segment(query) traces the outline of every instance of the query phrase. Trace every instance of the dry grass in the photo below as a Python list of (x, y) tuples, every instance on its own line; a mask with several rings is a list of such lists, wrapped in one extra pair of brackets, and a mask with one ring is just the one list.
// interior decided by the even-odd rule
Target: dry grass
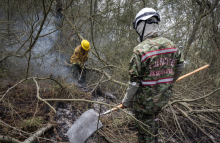
[[(205, 70), (187, 78), (175, 84), (174, 89), (174, 94), (171, 100), (171, 105), (164, 108), (159, 117), (160, 122), (159, 137), (159, 142), (198, 142), (203, 143), (216, 142), (220, 142), (219, 137), (220, 130), (219, 115), (220, 117), (219, 106), (220, 101), (218, 97), (219, 92), (214, 93), (204, 99), (202, 97), (211, 93), (219, 87), (219, 73), (209, 74), (214, 70), (210, 69), (209, 70)], [(21, 141), (27, 138), (27, 134), (16, 131), (11, 127), (14, 127), (25, 132), (32, 133), (48, 123), (54, 123), (54, 112), (43, 102), (38, 100), (36, 96), (36, 86), (33, 81), (25, 81), (11, 90), (0, 104), (0, 112), (1, 120), (9, 125), (8, 126), (1, 124), (0, 135), (8, 135)], [(93, 134), (94, 141), (118, 143), (133, 143), (137, 142), (137, 132), (134, 126), (135, 121), (130, 116), (120, 112), (116, 112), (102, 117), (101, 120), (104, 126), (98, 133), (99, 136)], [(110, 82), (103, 83), (99, 85), (93, 94), (80, 91), (75, 85), (71, 86), (63, 84), (64, 90), (61, 91), (61, 88), (56, 83), (49, 81), (39, 81), (40, 89), (40, 96), (45, 99), (49, 98), (82, 99), (92, 100), (96, 93), (104, 97), (103, 93), (114, 91), (114, 94), (120, 98), (109, 104), (119, 104), (124, 93), (124, 87), (115, 85)], [(4, 69), (0, 75), (1, 80), (0, 89), (1, 96), (5, 91), (16, 83), (20, 77), (18, 79)], [(63, 104), (71, 104), (82, 113), (93, 107), (92, 103), (82, 102), (66, 102)], [(102, 75), (95, 75), (95, 73), (89, 73), (96, 80), (90, 80), (90, 85), (94, 84), (91, 88), (95, 87)], [(44, 137), (50, 138), (52, 134), (56, 134), (55, 130), (46, 133)], [(50, 102), (51, 105), (56, 108), (58, 102)], [(193, 70), (192, 68), (186, 68), (185, 74)], [(195, 101), (174, 102), (177, 101), (188, 100), (193, 98)], [(9, 79), (5, 77), (11, 77)], [(43, 143), (46, 140), (42, 140)]]

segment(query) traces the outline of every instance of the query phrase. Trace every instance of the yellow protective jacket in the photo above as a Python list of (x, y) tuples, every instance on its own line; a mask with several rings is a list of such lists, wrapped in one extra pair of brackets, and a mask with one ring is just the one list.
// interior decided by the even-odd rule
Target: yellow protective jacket
[(87, 51), (83, 49), (81, 45), (80, 45), (76, 47), (74, 51), (74, 53), (71, 57), (70, 62), (72, 64), (77, 64), (81, 66), (85, 63), (86, 60), (87, 62), (89, 50)]

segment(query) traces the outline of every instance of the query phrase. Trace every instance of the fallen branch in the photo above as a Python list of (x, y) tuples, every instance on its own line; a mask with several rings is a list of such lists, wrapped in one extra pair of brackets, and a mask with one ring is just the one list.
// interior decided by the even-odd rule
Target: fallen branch
[(105, 140), (106, 140), (111, 143), (113, 143), (115, 142), (111, 140), (111, 138), (106, 135), (105, 132), (104, 132), (100, 129), (99, 128), (98, 132), (101, 136), (105, 138)]
[(91, 92), (91, 93), (95, 90), (102, 80), (104, 75), (104, 73), (101, 78), (97, 84)]
[[(202, 99), (206, 98), (219, 91), (220, 91), (220, 88), (217, 89), (210, 93), (202, 97), (201, 97), (194, 99), (187, 99), (179, 100), (175, 100), (170, 103), (171, 105), (175, 103), (182, 102), (192, 102)], [(166, 107), (167, 107), (167, 106), (166, 105)], [(164, 108), (165, 108), (165, 107), (164, 106)]]
[(24, 81), (31, 79), (37, 78), (38, 80), (42, 80), (49, 79), (54, 81), (60, 85), (63, 90), (64, 88), (59, 82), (54, 79), (50, 78), (52, 77), (46, 78), (39, 78), (35, 77), (31, 77), (29, 78), (23, 79), (11, 87), (2, 95), (0, 95), (1, 99), (0, 97), (0, 101), (5, 97), (8, 92), (19, 84), (23, 82)]
[[(108, 73), (103, 70), (94, 68), (86, 67), (85, 66), (86, 69), (91, 70), (104, 74), (107, 79), (107, 80), (104, 81), (111, 81), (122, 86), (128, 87), (126, 86), (129, 86), (125, 83), (112, 79), (112, 78)], [(72, 66), (72, 64), (67, 63), (65, 59), (64, 62), (64, 64), (67, 66)], [(112, 65), (107, 65), (110, 66)]]
[(175, 109), (176, 108), (186, 117), (195, 125), (197, 126), (195, 127), (198, 127), (200, 131), (201, 131), (214, 143), (216, 143), (213, 136), (212, 136), (208, 134), (195, 122), (193, 120), (187, 113), (182, 110), (177, 106), (174, 105)]
[(0, 143), (23, 143), (18, 140), (11, 137), (5, 136), (0, 135)]
[(35, 78), (33, 78), (34, 82), (36, 83), (37, 91), (37, 98), (42, 101), (46, 103), (49, 107), (53, 109), (56, 114), (56, 110), (46, 101), (39, 96), (39, 86)]
[[(27, 79), (24, 79), (20, 81), (11, 87), (6, 91), (4, 95), (3, 94), (0, 100), (1, 101), (9, 91), (19, 84), (26, 80)], [(26, 78), (29, 79), (31, 78)]]
[(51, 73), (51, 76), (47, 78), (36, 78), (39, 80), (44, 80), (49, 79), (57, 83), (62, 89), (61, 92), (64, 88), (61, 83), (51, 77), (52, 75)]
[(127, 87), (128, 85), (125, 83), (112, 79), (112, 78), (108, 73), (104, 71), (99, 69), (86, 67), (87, 69), (95, 71), (101, 73), (103, 73), (107, 79), (119, 85)]
[[(71, 26), (81, 40), (85, 39), (79, 34), (79, 33), (76, 29), (75, 25), (73, 25), (73, 24), (66, 15), (62, 12), (61, 12), (64, 16), (64, 17)], [(96, 53), (90, 48), (90, 50), (100, 61), (106, 65), (107, 65), (109, 64)]]
[(24, 143), (30, 143), (34, 142), (34, 140), (38, 137), (39, 137), (46, 131), (53, 127), (53, 125), (52, 124), (48, 124), (47, 126), (42, 128), (30, 137), (23, 142)]
[[(85, 102), (94, 103), (105, 105), (111, 107), (119, 108), (117, 109), (119, 110), (130, 116), (132, 117), (130, 118), (132, 118), (136, 121), (141, 124), (141, 126), (149, 127), (149, 126), (139, 120), (132, 115), (127, 112), (121, 108), (117, 107), (118, 106), (108, 104), (101, 102), (94, 101), (92, 100), (78, 99), (56, 99), (58, 98), (50, 99), (44, 99), (40, 98), (44, 101), (79, 101), (77, 102), (81, 101)], [(143, 129), (151, 135), (155, 137), (156, 136), (158, 135), (153, 135), (152, 133), (147, 130), (143, 128)], [(52, 108), (55, 110), (53, 107)]]
[[(201, 115), (198, 115), (198, 117), (202, 120), (215, 125), (219, 127), (220, 127), (220, 123), (217, 123), (208, 119), (208, 117), (205, 117)], [(185, 112), (187, 113), (191, 113), (193, 111), (201, 111), (199, 110), (194, 110), (187, 105), (187, 103), (183, 102), (181, 102), (177, 103), (183, 106), (189, 110), (190, 111)], [(211, 109), (206, 109), (209, 110), (213, 110)], [(200, 113), (202, 112), (197, 112)], [(219, 110), (218, 108), (217, 110)]]
[(11, 128), (16, 131), (20, 132), (24, 134), (31, 135), (31, 134), (23, 131), (19, 129), (9, 125), (4, 122), (0, 120), (0, 124), (1, 124), (10, 128)]
[(211, 113), (209, 112), (214, 113), (215, 112), (220, 113), (220, 109), (206, 109), (202, 110), (192, 110), (187, 113), (207, 113), (205, 112), (209, 113)]
[[(174, 119), (176, 122), (181, 133), (185, 140), (186, 140), (186, 138), (182, 130), (176, 115), (173, 108), (171, 104), (168, 104), (173, 114), (174, 118)], [(180, 138), (182, 142), (183, 142), (183, 139)]]

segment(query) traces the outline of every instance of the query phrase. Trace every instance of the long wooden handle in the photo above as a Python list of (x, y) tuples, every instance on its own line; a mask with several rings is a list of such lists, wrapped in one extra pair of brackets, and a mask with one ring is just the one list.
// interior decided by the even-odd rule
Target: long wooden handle
[(119, 110), (117, 109), (120, 108), (122, 108), (124, 106), (121, 104), (117, 106), (118, 108), (117, 108), (113, 108), (112, 110), (114, 111)]
[(175, 81), (178, 81), (193, 74), (206, 68), (210, 66), (208, 65), (206, 65), (194, 71), (180, 77)]
[[(210, 66), (208, 65), (206, 65), (196, 70), (194, 70), (194, 71), (180, 77), (175, 81), (178, 81), (193, 74), (206, 68)], [(119, 107), (117, 108), (112, 108), (112, 109), (107, 111), (104, 113), (103, 114), (103, 115), (106, 114), (110, 113), (111, 111), (115, 111), (119, 109), (118, 108), (121, 108), (124, 106), (121, 104), (116, 107)]]
[(117, 106), (118, 108), (114, 108), (111, 109), (107, 111), (102, 114), (101, 115), (101, 116), (109, 113), (113, 111), (119, 110), (117, 109), (120, 108), (121, 108), (124, 106), (121, 104)]

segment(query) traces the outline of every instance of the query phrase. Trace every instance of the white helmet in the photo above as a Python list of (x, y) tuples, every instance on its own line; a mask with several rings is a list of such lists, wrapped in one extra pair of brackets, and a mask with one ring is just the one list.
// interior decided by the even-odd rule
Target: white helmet
[(134, 21), (133, 22), (133, 28), (136, 29), (139, 21), (141, 20), (145, 21), (150, 18), (152, 17), (156, 17), (157, 21), (149, 21), (150, 23), (148, 24), (153, 23), (158, 23), (159, 20), (160, 22), (160, 15), (152, 8), (144, 8), (138, 12), (136, 16)]

